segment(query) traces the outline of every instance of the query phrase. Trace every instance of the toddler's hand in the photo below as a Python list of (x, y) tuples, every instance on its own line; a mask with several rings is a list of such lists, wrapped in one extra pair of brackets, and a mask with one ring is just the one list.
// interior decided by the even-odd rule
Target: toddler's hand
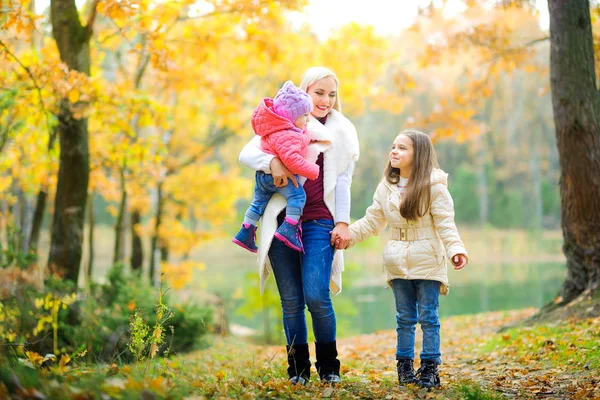
[(455, 270), (459, 270), (463, 268), (467, 265), (468, 261), (466, 256), (463, 254), (457, 254), (451, 260)]

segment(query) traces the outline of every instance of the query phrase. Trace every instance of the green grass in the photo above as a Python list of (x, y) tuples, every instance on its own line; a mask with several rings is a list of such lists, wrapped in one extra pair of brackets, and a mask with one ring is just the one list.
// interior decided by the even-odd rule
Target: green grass
[(582, 368), (592, 370), (600, 368), (600, 331), (598, 327), (600, 323), (600, 318), (581, 321), (571, 320), (557, 324), (537, 325), (532, 327), (514, 328), (502, 333), (496, 334), (483, 345), (480, 350), (485, 353), (500, 352), (506, 356), (510, 356), (521, 363), (546, 362), (552, 366), (565, 365), (571, 365), (575, 368)]
[(464, 381), (458, 386), (453, 389), (452, 393), (457, 399), (466, 400), (500, 400), (505, 398), (496, 392), (490, 391), (483, 388), (476, 383), (471, 381)]
[[(384, 373), (376, 369), (345, 375), (341, 383), (332, 390), (320, 382), (314, 371), (308, 386), (293, 386), (288, 383), (281, 348), (244, 346), (237, 338), (224, 338), (215, 343), (212, 349), (170, 359), (158, 359), (130, 365), (88, 365), (74, 361), (62, 369), (54, 364), (40, 370), (17, 364), (0, 366), (0, 397), (16, 390), (13, 382), (18, 382), (25, 390), (38, 391), (53, 399), (90, 398), (100, 398), (104, 396), (121, 399), (136, 399), (149, 397), (160, 399), (179, 399), (191, 396), (203, 396), (207, 398), (237, 398), (241, 399), (274, 398), (299, 399), (327, 397), (350, 399), (368, 399), (385, 398), (392, 394), (396, 398), (463, 399), (499, 399), (494, 394), (478, 386), (475, 382), (461, 381), (458, 386), (445, 385), (443, 389), (430, 392), (416, 387), (398, 387), (395, 373)], [(356, 359), (357, 364), (351, 371), (361, 371), (360, 362)]]
[[(494, 313), (471, 317), (457, 317), (444, 321), (460, 339), (459, 354), (444, 364), (441, 388), (429, 391), (416, 387), (398, 387), (394, 363), (385, 356), (389, 344), (385, 335), (362, 337), (359, 346), (351, 346), (352, 353), (344, 358), (342, 366), (343, 381), (332, 390), (320, 383), (313, 368), (310, 383), (305, 387), (290, 385), (287, 381), (285, 351), (283, 346), (257, 346), (235, 337), (213, 338), (212, 346), (208, 349), (167, 359), (160, 358), (130, 365), (90, 365), (75, 359), (64, 367), (53, 364), (36, 369), (24, 365), (13, 358), (9, 364), (0, 362), (0, 399), (15, 391), (15, 381), (26, 389), (37, 390), (52, 399), (93, 398), (109, 397), (121, 399), (155, 398), (160, 399), (177, 399), (189, 397), (254, 399), (259, 398), (276, 398), (297, 399), (331, 397), (341, 399), (373, 399), (396, 398), (483, 400), (498, 400), (504, 398), (502, 393), (518, 393), (519, 398), (535, 398), (535, 388), (548, 383), (549, 376), (564, 379), (553, 383), (563, 387), (560, 395), (567, 394), (564, 384), (572, 379), (564, 376), (567, 371), (579, 373), (587, 368), (587, 375), (583, 374), (574, 388), (579, 393), (592, 393), (594, 383), (587, 378), (597, 367), (598, 350), (589, 345), (598, 342), (600, 318), (583, 321), (569, 321), (559, 325), (515, 329), (503, 334), (483, 334), (488, 340), (474, 351), (462, 345), (474, 332), (465, 328), (465, 324), (476, 330), (497, 326), (506, 320), (504, 316)], [(515, 362), (521, 369), (540, 372), (537, 377), (533, 374), (524, 379), (500, 383), (494, 377), (500, 367)], [(462, 361), (472, 355), (479, 361), (465, 372)], [(569, 351), (588, 354), (586, 359), (575, 359)], [(481, 357), (477, 353), (496, 352), (489, 357)], [(542, 358), (550, 358), (550, 363), (538, 363)], [(552, 359), (548, 347), (557, 356)], [(532, 354), (540, 355), (537, 360)]]

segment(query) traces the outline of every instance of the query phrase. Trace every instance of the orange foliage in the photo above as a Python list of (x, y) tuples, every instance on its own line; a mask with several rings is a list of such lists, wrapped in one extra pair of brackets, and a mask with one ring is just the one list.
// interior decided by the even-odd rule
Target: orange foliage
[[(121, 198), (126, 191), (129, 210), (139, 210), (145, 218), (136, 231), (152, 236), (156, 210), (156, 193), (159, 183), (163, 189), (164, 210), (158, 234), (161, 243), (167, 243), (173, 256), (187, 255), (196, 244), (219, 232), (234, 217), (235, 199), (248, 196), (251, 183), (239, 177), (240, 170), (228, 166), (237, 162), (239, 146), (253, 135), (248, 122), (253, 109), (262, 97), (273, 95), (282, 82), (290, 78), (299, 85), (302, 72), (311, 65), (324, 64), (338, 73), (344, 112), (351, 118), (380, 109), (397, 115), (415, 109), (406, 124), (433, 132), (435, 139), (448, 138), (464, 141), (488, 131), (483, 115), (485, 103), (502, 89), (497, 84), (505, 76), (516, 73), (547, 75), (547, 61), (539, 59), (538, 46), (547, 46), (534, 9), (517, 7), (495, 7), (478, 2), (467, 2), (465, 11), (452, 19), (444, 17), (443, 8), (430, 7), (400, 39), (379, 37), (372, 27), (353, 23), (342, 27), (322, 42), (306, 26), (291, 28), (289, 11), (301, 10), (307, 0), (213, 0), (200, 3), (193, 1), (109, 0), (99, 2), (91, 46), (92, 60), (91, 77), (67, 69), (60, 61), (54, 40), (40, 29), (45, 16), (33, 14), (30, 1), (9, 1), (7, 11), (0, 19), (1, 34), (0, 61), (0, 87), (5, 88), (0, 103), (0, 126), (10, 127), (0, 147), (0, 200), (13, 204), (12, 186), (17, 185), (30, 197), (41, 188), (53, 195), (60, 156), (52, 137), (60, 101), (67, 101), (76, 118), (88, 118), (91, 168), (90, 189), (109, 201), (115, 215)], [(600, 22), (600, 6), (595, 6), (591, 19), (596, 31)], [(600, 57), (600, 37), (595, 33), (596, 57)], [(549, 88), (541, 87), (539, 93), (544, 96)]]

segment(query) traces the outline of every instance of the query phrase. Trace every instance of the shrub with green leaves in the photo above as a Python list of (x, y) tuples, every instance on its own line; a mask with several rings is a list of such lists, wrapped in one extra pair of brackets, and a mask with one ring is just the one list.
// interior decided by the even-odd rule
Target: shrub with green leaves
[[(16, 295), (2, 300), (0, 311), (0, 335), (5, 342), (11, 342), (14, 346), (1, 346), (0, 355), (22, 357), (25, 350), (42, 354), (54, 353), (67, 354), (79, 354), (86, 351), (89, 361), (120, 362), (130, 362), (135, 358), (129, 346), (131, 317), (137, 312), (138, 326), (148, 326), (151, 334), (158, 335), (155, 327), (160, 326), (161, 340), (155, 340), (156, 351), (185, 352), (206, 344), (203, 337), (209, 332), (212, 321), (212, 311), (208, 307), (192, 303), (175, 304), (168, 296), (163, 294), (144, 279), (136, 275), (130, 277), (125, 276), (122, 265), (116, 265), (110, 272), (108, 282), (103, 285), (93, 285), (88, 293), (75, 294), (76, 290), (70, 282), (52, 277), (46, 279), (44, 293), (32, 287), (22, 287)], [(169, 317), (164, 319), (168, 309)]]

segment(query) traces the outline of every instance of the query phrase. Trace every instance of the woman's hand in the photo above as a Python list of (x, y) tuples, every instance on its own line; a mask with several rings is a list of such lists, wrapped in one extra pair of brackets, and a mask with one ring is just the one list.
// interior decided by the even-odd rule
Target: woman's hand
[(288, 185), (288, 179), (290, 179), (293, 185), (298, 189), (298, 183), (293, 173), (292, 173), (285, 166), (281, 160), (276, 157), (271, 160), (270, 165), (271, 174), (273, 177), (275, 187), (282, 187)]
[(459, 270), (463, 268), (467, 265), (468, 261), (467, 257), (463, 254), (457, 254), (451, 258), (453, 259), (451, 260), (455, 270)]
[(348, 245), (351, 238), (351, 234), (347, 223), (343, 222), (338, 222), (335, 226), (331, 233), (331, 245), (338, 249), (345, 249)]

